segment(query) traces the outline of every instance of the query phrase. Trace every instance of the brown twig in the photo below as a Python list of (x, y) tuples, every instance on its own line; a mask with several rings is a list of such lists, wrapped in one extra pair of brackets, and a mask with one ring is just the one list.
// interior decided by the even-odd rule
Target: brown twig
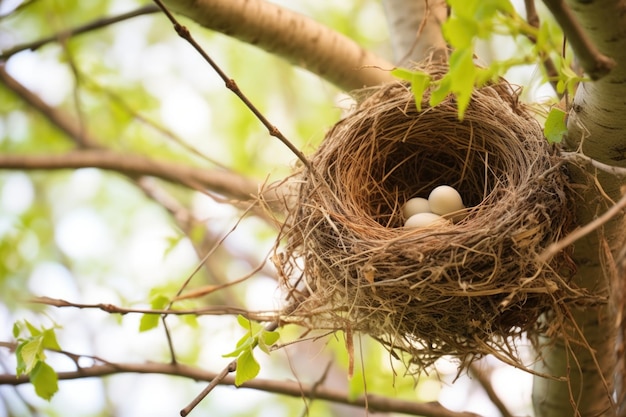
[(0, 53), (0, 60), (6, 60), (16, 53), (26, 50), (35, 50), (49, 43), (55, 42), (86, 33), (95, 30), (126, 20), (142, 15), (158, 12), (160, 10), (154, 5), (150, 4), (139, 8), (132, 11), (115, 16), (98, 19), (84, 25), (68, 30), (34, 41), (15, 46)]
[(152, 176), (196, 190), (208, 189), (231, 198), (246, 201), (253, 199), (258, 191), (258, 183), (247, 180), (240, 176), (229, 172), (218, 170), (211, 170), (163, 161), (158, 161), (144, 156), (105, 150), (86, 149), (71, 151), (63, 154), (51, 155), (14, 155), (6, 154), (0, 155), (0, 169), (41, 170), (49, 170), (72, 169), (91, 167), (109, 170), (132, 176)]
[[(161, 374), (184, 377), (199, 381), (217, 381), (214, 385), (225, 385), (234, 386), (234, 377), (227, 375), (220, 379), (221, 373), (212, 372), (181, 364), (166, 364), (149, 362), (140, 364), (128, 363), (109, 363), (85, 367), (78, 370), (58, 373), (59, 380), (71, 380), (92, 377), (100, 377), (117, 374), (128, 373), (151, 374)], [(247, 388), (299, 398), (303, 396), (358, 407), (364, 407), (366, 400), (364, 396), (355, 398), (346, 393), (324, 387), (317, 387), (314, 391), (311, 385), (304, 385), (291, 381), (276, 381), (258, 378), (242, 384), (240, 388)], [(370, 394), (366, 396), (370, 411), (403, 413), (409, 415), (432, 417), (480, 417), (476, 414), (467, 412), (455, 412), (447, 409), (437, 402), (420, 403), (395, 399)], [(29, 383), (29, 379), (27, 375), (18, 376), (9, 374), (0, 375), (0, 385), (18, 385)]]
[[(188, 415), (212, 390), (224, 381), (229, 374), (236, 371), (237, 367), (237, 358), (228, 364), (218, 375), (217, 377), (212, 380), (208, 386), (203, 389), (201, 393), (196, 396), (187, 406), (180, 411), (180, 415), (184, 417)], [(265, 331), (271, 332), (278, 328), (278, 321), (273, 321), (265, 326)], [(257, 344), (255, 340), (252, 348), (256, 348)]]
[(616, 64), (614, 60), (602, 54), (588, 37), (570, 9), (563, 0), (544, 0), (544, 3), (553, 15), (569, 42), (576, 56), (585, 72), (594, 80), (597, 80), (608, 74)]
[(171, 12), (167, 8), (161, 0), (153, 0), (163, 12), (173, 25), (176, 32), (179, 36), (185, 40), (195, 49), (220, 77), (225, 82), (225, 86), (235, 94), (268, 130), (269, 134), (279, 140), (290, 149), (292, 153), (300, 159), (304, 165), (310, 168), (310, 164), (308, 160), (301, 151), (286, 138), (278, 128), (269, 122), (269, 121), (241, 90), (236, 83), (234, 79), (230, 78), (204, 50), (200, 44), (194, 39), (187, 27), (181, 25)]
[(575, 230), (560, 240), (549, 245), (538, 257), (541, 262), (546, 262), (561, 251), (575, 242), (603, 225), (619, 214), (622, 210), (626, 209), (626, 193), (620, 200), (601, 215), (592, 221)]
[(503, 417), (514, 417), (500, 398), (495, 391), (489, 377), (491, 373), (490, 370), (485, 371), (479, 367), (476, 363), (471, 363), (469, 371), (470, 371), (470, 375), (476, 377), (479, 383), (486, 393), (491, 401), (498, 409)]
[[(559, 75), (558, 70), (549, 55), (540, 51), (539, 53), (545, 70), (548, 76), (548, 79), (554, 90), (557, 91), (557, 87)], [(539, 28), (540, 24), (540, 20), (536, 9), (534, 0), (525, 0), (526, 18), (528, 24), (535, 28)], [(527, 37), (531, 42), (536, 43), (537, 39), (533, 36), (527, 35)]]
[(7, 87), (17, 95), (25, 102), (36, 110), (47, 120), (70, 138), (77, 144), (94, 148), (98, 148), (98, 141), (86, 132), (64, 113), (48, 105), (38, 96), (25, 87), (9, 74), (2, 63), (0, 63), (0, 81)]
[(33, 303), (47, 305), (60, 308), (70, 307), (81, 309), (97, 309), (112, 314), (119, 314), (123, 315), (131, 313), (158, 315), (194, 315), (198, 316), (205, 315), (241, 315), (251, 320), (260, 321), (268, 321), (276, 319), (276, 312), (260, 311), (255, 312), (240, 308), (228, 306), (212, 306), (195, 309), (154, 309), (132, 308), (121, 307), (110, 304), (100, 303), (91, 304), (70, 302), (59, 298), (43, 297), (36, 297), (28, 300)]

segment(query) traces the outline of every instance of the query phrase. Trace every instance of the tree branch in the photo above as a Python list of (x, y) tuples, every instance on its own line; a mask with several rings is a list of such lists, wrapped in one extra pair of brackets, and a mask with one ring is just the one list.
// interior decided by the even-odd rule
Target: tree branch
[(98, 19), (84, 25), (79, 26), (75, 28), (57, 33), (48, 37), (15, 46), (4, 51), (0, 52), (0, 59), (5, 61), (13, 55), (24, 50), (35, 50), (49, 43), (56, 42), (63, 40), (92, 31), (123, 21), (139, 16), (157, 12), (160, 10), (154, 5), (150, 4), (139, 8), (132, 11), (114, 16)]
[(257, 321), (275, 321), (278, 315), (274, 312), (268, 312), (260, 311), (254, 312), (241, 308), (229, 306), (219, 306), (215, 305), (207, 307), (195, 309), (153, 309), (131, 308), (120, 307), (110, 304), (96, 303), (98, 304), (87, 304), (70, 302), (59, 298), (43, 297), (36, 297), (28, 300), (33, 303), (47, 305), (60, 308), (68, 307), (80, 309), (94, 309), (103, 311), (110, 314), (119, 314), (123, 315), (132, 313), (141, 314), (164, 315), (194, 315), (198, 316), (207, 315), (241, 315), (249, 319)]
[(161, 0), (154, 0), (155, 2), (163, 12), (173, 25), (178, 35), (189, 43), (203, 58), (220, 77), (225, 82), (225, 86), (239, 98), (248, 109), (268, 130), (268, 133), (282, 142), (307, 168), (311, 168), (310, 163), (301, 151), (290, 142), (276, 126), (272, 125), (269, 121), (263, 114), (240, 89), (234, 79), (227, 76), (227, 75), (196, 41), (186, 27), (180, 24), (174, 16), (165, 6)]
[(394, 80), (389, 71), (394, 68), (394, 65), (364, 49), (350, 39), (305, 16), (261, 0), (166, 0), (165, 3), (169, 9), (186, 16), (203, 26), (230, 36), (263, 49), (270, 53), (275, 54), (320, 76), (341, 88), (348, 91), (364, 87), (377, 85)]
[[(535, 378), (533, 386), (533, 401), (536, 416), (553, 417), (568, 415), (617, 415), (614, 398), (623, 398), (622, 393), (615, 390), (617, 362), (616, 348), (618, 339), (617, 331), (622, 315), (622, 296), (619, 292), (623, 278), (615, 264), (615, 254), (623, 248), (626, 231), (623, 210), (594, 233), (590, 233), (577, 241), (573, 248), (572, 257), (578, 268), (572, 280), (573, 284), (593, 294), (607, 296), (607, 303), (594, 306), (571, 306), (564, 332), (540, 351), (536, 371), (570, 379), (567, 384), (547, 379)], [(622, 197), (620, 188), (624, 185), (624, 178), (596, 169), (600, 164), (626, 168), (626, 148), (623, 143), (626, 130), (626, 81), (626, 17), (623, 0), (602, 0), (588, 1), (568, 0), (569, 10), (576, 17), (569, 20), (580, 26), (580, 33), (585, 34), (585, 41), (594, 45), (594, 49), (574, 48), (579, 59), (595, 60), (593, 51), (610, 56), (617, 64), (608, 74), (594, 82), (587, 82), (579, 84), (568, 118), (568, 132), (564, 144), (566, 149), (579, 151), (597, 162), (594, 167), (581, 167), (575, 163), (570, 172), (572, 182), (576, 184), (576, 201), (572, 208), (579, 226), (590, 225), (602, 213), (607, 210), (605, 200), (599, 193), (599, 188), (611, 201), (619, 201)], [(572, 33), (566, 31), (569, 41), (573, 43)], [(559, 1), (550, 0), (559, 7), (563, 4)], [(590, 175), (597, 185), (589, 184)]]
[[(548, 80), (552, 86), (555, 92), (558, 91), (557, 87), (558, 83), (559, 73), (554, 63), (548, 54), (540, 51), (539, 53), (542, 60), (542, 64), (548, 76)], [(540, 20), (535, 5), (535, 0), (526, 0), (524, 1), (526, 12), (526, 19), (529, 25), (535, 28), (539, 29), (540, 25)], [(527, 37), (531, 42), (536, 43), (537, 39), (533, 36), (527, 36)]]
[(563, 31), (569, 42), (584, 71), (594, 80), (600, 79), (607, 74), (614, 68), (616, 64), (614, 60), (601, 53), (585, 32), (568, 6), (563, 0), (544, 0), (544, 2), (557, 21)]
[(89, 167), (115, 171), (128, 176), (140, 176), (144, 175), (157, 177), (170, 182), (199, 190), (208, 189), (220, 194), (239, 200), (251, 200), (259, 192), (257, 183), (226, 171), (211, 170), (152, 159), (144, 156), (127, 154), (108, 150), (99, 150), (88, 149), (71, 151), (65, 154), (53, 155), (20, 155), (0, 154), (0, 169), (39, 170), (55, 170), (85, 168)]
[[(393, 412), (426, 417), (480, 417), (476, 414), (467, 412), (455, 412), (447, 409), (437, 402), (422, 403), (388, 398), (376, 395), (370, 395), (354, 398), (346, 393), (318, 386), (314, 390), (312, 386), (290, 381), (277, 381), (258, 378), (242, 384), (239, 388), (247, 388), (299, 398), (303, 397), (312, 398), (364, 408), (366, 404), (371, 412)], [(218, 373), (203, 370), (199, 368), (178, 364), (145, 363), (141, 364), (127, 363), (107, 363), (78, 369), (78, 370), (58, 373), (59, 380), (69, 380), (93, 377), (101, 377), (125, 373), (150, 374), (160, 374), (183, 377), (199, 381), (212, 381), (218, 379)], [(29, 379), (27, 375), (18, 376), (5, 374), (0, 376), (0, 385), (18, 385), (29, 383)], [(234, 386), (234, 376), (225, 376), (220, 380), (219, 385)]]
[(4, 64), (0, 63), (0, 81), (25, 102), (36, 110), (54, 126), (64, 133), (73, 141), (80, 146), (97, 148), (99, 146), (97, 140), (91, 136), (66, 114), (48, 105), (38, 96), (25, 87), (10, 75), (6, 70)]

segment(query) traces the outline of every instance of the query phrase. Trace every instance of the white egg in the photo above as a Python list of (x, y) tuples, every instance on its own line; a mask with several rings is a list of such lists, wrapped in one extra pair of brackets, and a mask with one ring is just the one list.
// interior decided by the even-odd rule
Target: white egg
[(433, 189), (428, 198), (429, 205), (431, 212), (441, 215), (448, 214), (465, 208), (461, 196), (452, 186), (442, 185)]
[(449, 221), (438, 215), (433, 213), (427, 212), (429, 213), (419, 213), (415, 214), (407, 219), (405, 223), (405, 227), (410, 228), (414, 228), (431, 226), (444, 225), (449, 223)]
[(415, 214), (420, 213), (426, 213), (430, 212), (429, 203), (427, 199), (417, 197), (409, 199), (403, 206), (402, 211), (405, 219), (407, 219)]

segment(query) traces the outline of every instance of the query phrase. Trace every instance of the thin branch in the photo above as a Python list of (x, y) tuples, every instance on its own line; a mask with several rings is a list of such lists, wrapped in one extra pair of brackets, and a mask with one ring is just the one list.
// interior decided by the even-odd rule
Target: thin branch
[(116, 306), (111, 304), (99, 303), (91, 304), (70, 302), (59, 298), (43, 297), (36, 297), (28, 300), (33, 303), (47, 305), (60, 308), (94, 309), (103, 311), (110, 314), (119, 314), (123, 315), (132, 313), (156, 315), (194, 315), (198, 316), (207, 315), (241, 315), (251, 320), (260, 321), (269, 321), (276, 320), (277, 316), (277, 312), (263, 311), (252, 312), (242, 308), (227, 306), (212, 306), (195, 309), (156, 309), (128, 308)]
[(98, 19), (84, 25), (68, 30), (62, 31), (53, 35), (34, 41), (17, 45), (0, 53), (0, 59), (5, 61), (13, 55), (24, 50), (30, 50), (34, 51), (43, 46), (49, 43), (55, 42), (86, 33), (123, 21), (139, 16), (157, 12), (160, 10), (154, 5), (150, 4), (139, 8), (129, 12), (114, 16)]
[(69, 118), (68, 115), (46, 104), (43, 100), (20, 83), (7, 72), (4, 65), (0, 62), (0, 81), (18, 96), (25, 102), (36, 110), (54, 126), (56, 127), (70, 138), (77, 144), (94, 148), (98, 147), (98, 143), (96, 139), (90, 136), (87, 132), (83, 132), (81, 128), (76, 124), (74, 120)]
[[(554, 91), (558, 91), (557, 88), (559, 73), (554, 63), (548, 54), (541, 51), (539, 53), (544, 68), (548, 76), (548, 80), (553, 87)], [(540, 20), (535, 5), (535, 0), (524, 0), (526, 12), (526, 19), (529, 25), (538, 29), (540, 25)], [(536, 43), (537, 39), (533, 36), (526, 35), (531, 42)]]
[(578, 240), (605, 224), (626, 208), (626, 194), (624, 194), (620, 200), (601, 215), (592, 221), (575, 230), (557, 242), (555, 242), (550, 245), (539, 255), (538, 259), (542, 262), (546, 262), (555, 255)]
[(490, 379), (491, 370), (482, 370), (475, 362), (470, 365), (470, 375), (476, 377), (480, 385), (484, 389), (492, 403), (497, 407), (503, 417), (514, 417), (497, 394), (494, 389)]
[[(467, 412), (455, 412), (447, 409), (437, 402), (419, 403), (412, 401), (398, 400), (371, 394), (355, 398), (347, 393), (324, 387), (318, 387), (314, 389), (309, 385), (304, 385), (291, 381), (277, 381), (258, 378), (242, 384), (240, 388), (247, 388), (299, 398), (303, 397), (310, 398), (359, 407), (364, 407), (367, 400), (370, 411), (403, 413), (410, 415), (430, 417), (480, 417), (476, 414)], [(75, 371), (59, 372), (58, 376), (59, 380), (70, 380), (127, 373), (150, 374), (160, 374), (178, 376), (200, 381), (210, 381), (217, 380), (221, 374), (181, 364), (150, 363), (137, 364), (131, 363), (110, 363), (81, 368)], [(18, 376), (5, 374), (0, 376), (0, 385), (19, 385), (29, 383), (29, 379), (27, 375)], [(219, 380), (219, 385), (234, 386), (234, 377), (228, 375)]]
[(602, 54), (586, 34), (574, 15), (571, 10), (563, 0), (544, 0), (544, 3), (548, 8), (563, 31), (583, 69), (593, 80), (597, 80), (608, 74), (616, 64), (614, 60)]
[(390, 73), (394, 65), (365, 49), (349, 38), (307, 17), (266, 1), (258, 0), (165, 0), (166, 5), (175, 12), (183, 14), (199, 24), (263, 49), (268, 52), (277, 55), (322, 77), (328, 81), (347, 91), (394, 81)]
[(594, 167), (599, 170), (607, 173), (616, 177), (620, 179), (626, 179), (626, 168), (607, 164), (601, 162), (593, 159), (580, 152), (561, 152), (561, 155), (564, 159), (576, 161), (583, 162)]
[(152, 176), (196, 190), (208, 189), (231, 198), (247, 201), (253, 199), (258, 192), (258, 184), (230, 172), (217, 170), (211, 170), (163, 161), (159, 161), (139, 155), (134, 155), (107, 150), (89, 150), (77, 150), (57, 155), (20, 155), (0, 154), (0, 169), (39, 170), (55, 170), (85, 168), (89, 167), (115, 171), (130, 176)]
[[(225, 380), (229, 374), (235, 372), (237, 369), (237, 359), (234, 359), (210, 382), (208, 386), (203, 389), (201, 393), (196, 396), (187, 406), (180, 411), (180, 415), (184, 417), (188, 415), (211, 391)], [(265, 327), (265, 330), (269, 332), (276, 330), (278, 327), (278, 321), (268, 323)], [(287, 307), (287, 310), (291, 310), (294, 306), (292, 305)], [(252, 347), (253, 349), (257, 346), (257, 342), (255, 341)]]
[(206, 52), (198, 42), (193, 37), (187, 27), (181, 25), (171, 12), (165, 6), (161, 0), (154, 0), (173, 25), (177, 34), (191, 45), (195, 49), (220, 77), (224, 82), (226, 87), (233, 92), (268, 130), (269, 134), (282, 142), (294, 155), (298, 157), (307, 168), (311, 169), (310, 163), (301, 151), (287, 139), (277, 127), (273, 125), (239, 88), (234, 79), (230, 78), (221, 68)]

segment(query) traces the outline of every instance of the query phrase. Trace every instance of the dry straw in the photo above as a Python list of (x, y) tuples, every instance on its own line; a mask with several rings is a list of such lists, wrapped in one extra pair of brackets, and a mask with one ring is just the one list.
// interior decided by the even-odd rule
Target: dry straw
[[(287, 221), (283, 237), (287, 243), (277, 262), (290, 297), (299, 307), (284, 320), (312, 328), (364, 332), (383, 342), (390, 350), (421, 370), (445, 354), (466, 360), (492, 353), (510, 363), (519, 363), (512, 341), (527, 332), (531, 340), (543, 330), (539, 316), (558, 312), (558, 306), (581, 295), (568, 281), (574, 269), (566, 251), (546, 263), (539, 262), (537, 254), (564, 235), (572, 223), (565, 173), (541, 129), (507, 82), (499, 82), (476, 90), (462, 121), (457, 118), (457, 108), (452, 97), (435, 107), (428, 107), (429, 91), (424, 95), (421, 113), (417, 109), (410, 87), (399, 82), (366, 91), (366, 98), (346, 117), (333, 127), (318, 150), (310, 158), (312, 169), (303, 169), (295, 175), (299, 184), (298, 200)], [(404, 229), (401, 205), (412, 196), (427, 197), (432, 188), (446, 183), (458, 189), (468, 209), (464, 218), (456, 223), (416, 229)]]

